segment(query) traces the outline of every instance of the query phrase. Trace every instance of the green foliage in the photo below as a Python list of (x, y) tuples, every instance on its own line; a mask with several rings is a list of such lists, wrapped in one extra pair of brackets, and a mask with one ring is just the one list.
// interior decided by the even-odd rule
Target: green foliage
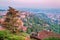
[(8, 35), (7, 39), (10, 40), (24, 40), (24, 37), (23, 36), (13, 35)]
[[(26, 31), (27, 33), (31, 33), (32, 31), (37, 32), (43, 29), (44, 29), (45, 25), (44, 27), (45, 22), (38, 17), (34, 15), (33, 17), (33, 15), (29, 15), (29, 16), (23, 19), (24, 26), (27, 26), (28, 27)], [(32, 28), (29, 27), (32, 26)]]
[(28, 32), (28, 34), (32, 32), (33, 30), (33, 29), (28, 27), (26, 31), (27, 34)]
[(60, 38), (56, 37), (48, 37), (46, 38), (42, 39), (44, 40), (60, 40)]
[[(60, 33), (60, 26), (58, 24), (54, 24), (56, 23), (49, 21), (52, 19), (46, 18), (45, 20), (40, 18), (40, 17), (33, 15), (31, 15), (27, 17), (22, 21), (24, 22), (24, 26), (27, 26), (28, 27), (27, 32), (28, 33), (33, 32), (31, 31), (37, 32), (41, 30), (45, 29), (49, 30), (50, 28), (53, 32)], [(31, 24), (32, 28), (29, 28)], [(48, 26), (46, 26), (47, 23)], [(26, 22), (26, 20), (27, 20), (27, 21)]]
[(60, 33), (60, 26), (57, 24), (51, 22), (50, 25), (50, 30), (51, 28), (53, 32)]
[(2, 30), (1, 32), (0, 30), (0, 40), (24, 40), (24, 37), (28, 35), (27, 33), (21, 33), (17, 35), (18, 34), (13, 34), (6, 30)]
[(1, 19), (3, 17), (1, 16), (0, 16)]
[(35, 39), (31, 38), (33, 39), (29, 39), (32, 40), (37, 40)]

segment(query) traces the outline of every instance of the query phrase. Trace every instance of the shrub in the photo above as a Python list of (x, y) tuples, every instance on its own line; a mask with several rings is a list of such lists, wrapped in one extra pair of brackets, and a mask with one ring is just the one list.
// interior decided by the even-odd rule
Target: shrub
[(13, 34), (6, 30), (2, 30), (1, 32), (0, 30), (0, 40), (24, 40), (24, 39), (27, 34), (22, 32), (23, 33), (17, 34)]
[(3, 31), (0, 31), (0, 40), (5, 40), (3, 39), (7, 37), (7, 36), (10, 32), (5, 30), (1, 30)]
[(60, 40), (60, 38), (56, 37), (48, 37), (46, 38), (42, 39), (44, 40)]

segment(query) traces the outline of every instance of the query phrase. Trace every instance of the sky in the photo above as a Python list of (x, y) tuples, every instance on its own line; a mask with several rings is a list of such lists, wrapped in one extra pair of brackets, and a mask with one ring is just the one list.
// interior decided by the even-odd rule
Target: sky
[(60, 0), (0, 0), (0, 9), (5, 9), (9, 7), (7, 6), (10, 6), (16, 8), (60, 8)]

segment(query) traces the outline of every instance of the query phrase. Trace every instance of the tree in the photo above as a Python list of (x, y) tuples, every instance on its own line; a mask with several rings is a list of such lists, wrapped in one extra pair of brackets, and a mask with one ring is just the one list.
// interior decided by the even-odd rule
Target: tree
[(6, 15), (5, 16), (5, 20), (2, 24), (2, 28), (3, 26), (4, 28), (9, 30), (13, 32), (14, 34), (14, 32), (18, 32), (20, 29), (19, 30), (20, 26), (24, 25), (22, 23), (22, 19), (21, 21), (19, 17), (18, 10), (17, 12), (14, 8), (10, 7), (9, 8), (9, 9)]

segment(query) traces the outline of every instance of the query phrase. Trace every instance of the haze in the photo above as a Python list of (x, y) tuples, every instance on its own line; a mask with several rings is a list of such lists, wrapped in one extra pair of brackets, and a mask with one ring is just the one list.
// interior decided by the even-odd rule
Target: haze
[(60, 0), (0, 0), (0, 9), (5, 9), (9, 7), (7, 6), (11, 6), (17, 8), (60, 8)]

